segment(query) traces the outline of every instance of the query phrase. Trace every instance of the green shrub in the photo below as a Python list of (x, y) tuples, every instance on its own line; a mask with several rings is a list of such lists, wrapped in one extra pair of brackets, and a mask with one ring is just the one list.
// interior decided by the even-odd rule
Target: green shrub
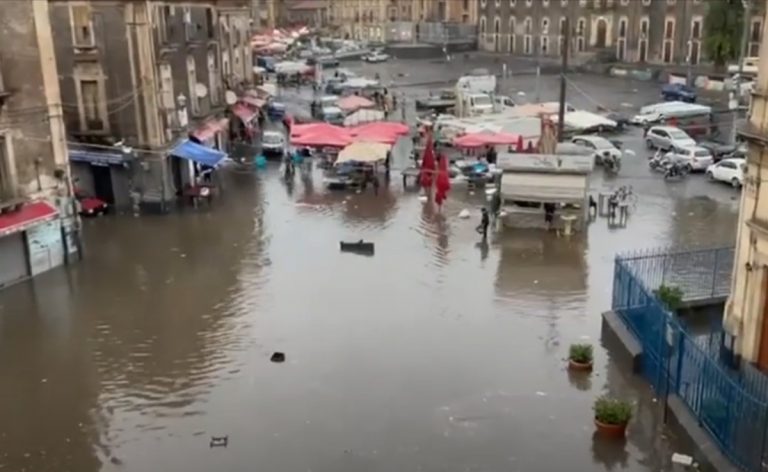
[(673, 286), (669, 286), (662, 284), (656, 292), (657, 298), (671, 311), (675, 311), (682, 305), (683, 291), (679, 287)]
[(569, 359), (575, 362), (583, 364), (590, 364), (593, 360), (593, 346), (590, 344), (572, 344), (569, 349)]
[(623, 400), (611, 398), (604, 396), (596, 399), (593, 408), (595, 415), (595, 419), (601, 423), (615, 425), (622, 425), (628, 423), (632, 416), (632, 405), (628, 402)]

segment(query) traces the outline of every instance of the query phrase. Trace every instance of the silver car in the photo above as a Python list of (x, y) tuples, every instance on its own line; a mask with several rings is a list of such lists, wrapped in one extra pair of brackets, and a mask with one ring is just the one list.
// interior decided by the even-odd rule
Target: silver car
[(692, 138), (679, 128), (667, 126), (654, 126), (649, 129), (645, 139), (647, 147), (650, 149), (658, 148), (667, 151), (676, 148), (685, 148), (695, 146), (696, 142)]
[(715, 162), (711, 151), (705, 148), (697, 146), (688, 146), (690, 147), (679, 148), (675, 148), (666, 154), (666, 156), (670, 161), (678, 163), (688, 167), (690, 171), (705, 171)]

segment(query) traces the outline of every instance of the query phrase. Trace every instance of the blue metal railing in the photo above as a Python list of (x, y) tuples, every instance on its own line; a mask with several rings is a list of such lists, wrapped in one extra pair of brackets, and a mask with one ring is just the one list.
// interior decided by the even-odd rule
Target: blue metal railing
[(654, 293), (660, 285), (675, 286), (683, 289), (684, 301), (721, 298), (728, 295), (733, 258), (732, 247), (684, 252), (654, 251), (617, 257), (614, 265), (613, 308), (643, 347), (642, 366), (643, 374), (660, 394), (676, 394), (711, 435), (724, 454), (743, 470), (751, 472), (763, 471), (768, 437), (768, 378), (748, 364), (735, 370), (721, 361), (723, 334), (719, 329), (703, 340), (690, 335), (676, 317), (666, 309)]

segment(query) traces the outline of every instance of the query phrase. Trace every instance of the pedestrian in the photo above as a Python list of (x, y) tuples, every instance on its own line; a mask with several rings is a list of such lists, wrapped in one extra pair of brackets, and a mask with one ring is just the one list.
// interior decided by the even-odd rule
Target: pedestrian
[(547, 225), (547, 230), (551, 230), (553, 224), (555, 211), (555, 203), (544, 203), (545, 218), (545, 222)]
[(384, 162), (385, 170), (385, 177), (387, 180), (387, 182), (390, 178), (391, 162), (391, 151), (388, 151)]
[(481, 211), (481, 223), (477, 226), (476, 231), (482, 235), (484, 242), (487, 238), (488, 227), (490, 223), (490, 219), (488, 211), (484, 206)]
[(373, 174), (371, 176), (372, 184), (375, 195), (379, 195), (378, 194), (380, 183), (378, 178), (379, 177)]

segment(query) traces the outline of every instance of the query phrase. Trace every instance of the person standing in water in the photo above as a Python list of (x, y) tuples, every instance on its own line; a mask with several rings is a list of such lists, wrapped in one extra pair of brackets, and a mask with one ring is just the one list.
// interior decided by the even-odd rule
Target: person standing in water
[(487, 234), (490, 221), (488, 210), (484, 206), (481, 211), (482, 211), (481, 216), (481, 222), (477, 229), (478, 233), (482, 234), (483, 240), (487, 240)]

